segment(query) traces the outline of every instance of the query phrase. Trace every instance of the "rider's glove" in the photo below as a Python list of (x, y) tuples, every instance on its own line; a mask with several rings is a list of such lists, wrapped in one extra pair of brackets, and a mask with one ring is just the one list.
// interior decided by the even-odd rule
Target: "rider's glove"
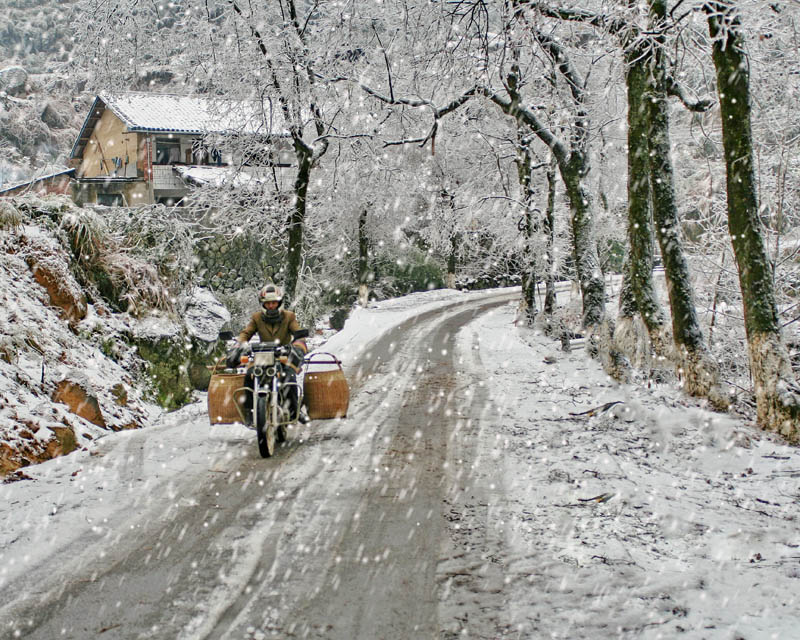
[(288, 362), (296, 372), (299, 372), (302, 365), (304, 359), (304, 355), (303, 351), (299, 348), (294, 346), (290, 346), (288, 356)]
[(226, 366), (230, 369), (234, 369), (240, 366), (241, 356), (243, 352), (243, 346), (237, 346), (228, 351), (226, 362)]

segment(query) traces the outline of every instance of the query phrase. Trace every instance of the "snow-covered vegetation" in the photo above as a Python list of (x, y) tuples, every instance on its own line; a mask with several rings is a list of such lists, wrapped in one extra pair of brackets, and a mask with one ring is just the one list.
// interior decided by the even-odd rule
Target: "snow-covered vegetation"
[[(113, 233), (96, 211), (77, 208), (64, 196), (41, 199), (31, 198), (0, 200), (0, 254), (3, 304), (0, 308), (1, 443), (0, 467), (5, 475), (33, 463), (85, 447), (106, 432), (146, 426), (165, 408), (179, 407), (191, 397), (193, 388), (203, 388), (208, 380), (207, 366), (218, 352), (218, 332), (230, 319), (230, 313), (207, 291), (186, 286), (183, 271), (171, 269), (173, 256), (159, 261), (156, 229), (148, 228), (148, 247), (135, 246), (142, 236), (118, 223)], [(133, 227), (141, 230), (143, 220)]]
[[(152, 448), (143, 429), (99, 447), (109, 462), (91, 460), (97, 444), (111, 432), (149, 425), (172, 449), (154, 456), (166, 469), (194, 433), (208, 439), (192, 462), (263, 487), (297, 451), (266, 471), (237, 453), (246, 436), (205, 426), (198, 400), (212, 363), (226, 348), (219, 329), (238, 331), (265, 279), (278, 280), (304, 326), (343, 329), (326, 344), (359, 372), (376, 362), (356, 387), (364, 420), (325, 427), (275, 503), (250, 505), (229, 487), (234, 519), (253, 517), (252, 526), (233, 535), (248, 563), (197, 605), (175, 601), (174, 635), (224, 637), (223, 627), (247, 636), (326, 633), (299, 599), (312, 592), (322, 612), (341, 604), (338, 562), (378, 566), (422, 531), (436, 551), (404, 579), (431, 578), (439, 590), (431, 635), (608, 636), (789, 637), (797, 623), (797, 444), (800, 440), (800, 302), (800, 154), (800, 5), (794, 0), (613, 0), (420, 2), (179, 0), (167, 3), (10, 0), (0, 20), (0, 188), (64, 166), (94, 94), (136, 90), (208, 95), (262, 105), (264, 132), (280, 109), (282, 162), (261, 171), (276, 155), (273, 139), (242, 130), (219, 133), (213, 143), (236, 163), (224, 169), (226, 181), (202, 180), (180, 207), (80, 208), (65, 199), (0, 199), (0, 472), (21, 482), (30, 464), (77, 450), (75, 468), (51, 460), (28, 487), (9, 489), (33, 514), (21, 526), (46, 518), (35, 504), (44, 484), (86, 470), (130, 484), (127, 447)], [(402, 524), (370, 559), (341, 533), (388, 527), (372, 499), (383, 480)], [(519, 307), (467, 321), (459, 304), (487, 310), (508, 294), (471, 291), (519, 285)], [(337, 439), (346, 444), (361, 493), (348, 494), (348, 471), (330, 470)], [(227, 252), (252, 252), (250, 283), (219, 266)], [(258, 533), (279, 541), (287, 560), (263, 560)], [(176, 480), (210, 511), (221, 507), (194, 484), (210, 479)], [(413, 438), (401, 420), (427, 401), (439, 422), (417, 416)], [(174, 497), (173, 475), (147, 468), (153, 486)], [(121, 526), (145, 522), (102, 506), (95, 514)], [(342, 505), (343, 520), (329, 521), (312, 496)], [(291, 572), (315, 548), (326, 570)], [(416, 508), (435, 526), (406, 529)], [(280, 626), (284, 611), (303, 612), (295, 627)], [(167, 506), (148, 495), (146, 520)], [(433, 322), (430, 346), (414, 313)], [(210, 517), (209, 544), (218, 545), (223, 533)], [(185, 560), (207, 578), (226, 573)], [(252, 611), (257, 593), (271, 605), (264, 614)], [(251, 576), (270, 576), (264, 592)], [(19, 539), (11, 528), (0, 545)], [(167, 421), (162, 411), (184, 407)], [(344, 580), (364, 580), (355, 568)], [(73, 522), (67, 534), (86, 533)]]
[[(795, 395), (790, 366), (795, 348), (797, 259), (793, 210), (797, 209), (796, 123), (793, 30), (797, 17), (794, 3), (647, 3), (632, 9), (576, 1), (568, 4), (465, 2), (449, 7), (284, 2), (262, 7), (221, 3), (202, 13), (180, 3), (144, 7), (83, 1), (42, 9), (36, 20), (8, 25), (9, 66), (4, 76), (9, 172), (30, 174), (43, 168), (40, 142), (16, 136), (14, 122), (29, 122), (21, 102), (39, 109), (43, 117), (22, 128), (29, 137), (39, 125), (50, 127), (51, 159), (65, 156), (67, 141), (51, 135), (54, 127), (77, 122), (93, 92), (136, 89), (222, 95), (231, 99), (263, 100), (281, 110), (296, 152), (294, 188), (279, 194), (266, 182), (244, 188), (235, 181), (196, 189), (187, 214), (175, 215), (176, 233), (152, 236), (148, 228), (164, 214), (103, 214), (104, 223), (137, 234), (163, 268), (171, 259), (175, 286), (165, 298), (152, 288), (127, 285), (127, 291), (162, 309), (194, 283), (196, 260), (190, 245), (200, 238), (185, 231), (187, 221), (202, 219), (206, 233), (230, 240), (243, 237), (268, 247), (262, 276), (285, 281), (299, 317), (310, 325), (333, 314), (338, 326), (353, 304), (446, 285), (467, 288), (523, 284), (525, 315), (553, 332), (587, 332), (608, 371), (621, 379), (679, 378), (688, 392), (747, 413), (755, 406), (760, 423), (793, 437)], [(724, 36), (748, 55), (747, 116), (751, 124), (757, 210), (745, 205), (746, 233), (756, 235), (736, 247), (745, 232), (729, 234), (728, 215), (735, 210), (722, 186), (742, 182), (724, 162), (723, 100), (716, 81), (722, 59), (711, 54)], [(583, 293), (581, 318), (565, 310), (532, 307), (534, 285), (551, 290), (554, 280), (572, 279)], [(600, 273), (632, 273), (630, 308), (618, 313), (606, 303)], [(239, 135), (225, 141), (243, 162), (263, 155), (259, 140)], [(221, 297), (237, 320), (244, 316), (255, 284)], [(638, 107), (637, 68), (650, 78), (656, 111)], [(64, 9), (95, 15), (95, 21), (78, 20), (76, 37), (64, 38)], [(660, 260), (670, 292), (641, 280)], [(15, 1), (9, 15), (24, 15), (32, 5)], [(651, 340), (643, 361), (629, 348)], [(116, 277), (143, 277), (129, 264)], [(42, 19), (49, 25), (46, 39), (35, 34)], [(70, 115), (48, 99), (71, 102)], [(630, 312), (646, 320), (627, 324)], [(48, 73), (47, 82), (35, 82), (35, 74)], [(58, 78), (68, 68), (73, 83)], [(632, 138), (641, 119), (644, 134)], [(650, 195), (636, 195), (640, 183)]]
[[(290, 441), (270, 465), (259, 459), (252, 432), (239, 425), (208, 425), (205, 396), (147, 428), (100, 440), (89, 450), (27, 469), (30, 479), (0, 487), (1, 520), (0, 629), (8, 635), (46, 639), (50, 630), (72, 639), (108, 627), (123, 638), (136, 637), (147, 619), (149, 633), (166, 638), (373, 637), (584, 638), (792, 638), (798, 623), (800, 452), (744, 420), (704, 409), (673, 385), (618, 385), (580, 348), (568, 353), (540, 332), (515, 324), (518, 289), (482, 292), (432, 291), (361, 307), (322, 348), (339, 354), (356, 393), (349, 418), (294, 429)], [(447, 343), (456, 370), (443, 372), (427, 348), (429, 336), (444, 320), (476, 309), (494, 297), (502, 304), (466, 323)], [(146, 564), (158, 576), (169, 576), (169, 591), (138, 595), (130, 606), (113, 607), (139, 590), (111, 573), (116, 564), (138, 577)], [(418, 398), (427, 421), (407, 429), (407, 439), (397, 440), (396, 423), (408, 417)], [(382, 340), (395, 340), (396, 357), (373, 370), (370, 353)], [(72, 602), (65, 610), (32, 605), (45, 593), (55, 604), (66, 590)], [(566, 288), (559, 296), (566, 307), (579, 299)]]

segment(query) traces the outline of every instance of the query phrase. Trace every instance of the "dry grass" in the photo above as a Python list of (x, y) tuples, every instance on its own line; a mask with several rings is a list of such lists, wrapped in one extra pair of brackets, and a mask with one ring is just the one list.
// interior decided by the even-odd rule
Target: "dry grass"
[(9, 201), (5, 199), (0, 199), (0, 230), (14, 230), (21, 226), (24, 219), (23, 214)]
[(111, 235), (103, 218), (93, 211), (88, 209), (75, 208), (64, 214), (61, 218), (61, 227), (66, 230), (69, 237), (71, 248), (76, 259), (82, 266), (89, 266), (96, 263), (106, 248), (114, 244)]
[(157, 268), (153, 265), (123, 251), (101, 253), (97, 266), (107, 273), (115, 289), (120, 293), (119, 298), (127, 307), (127, 311), (133, 315), (141, 315), (149, 309), (158, 309), (168, 312), (174, 311), (169, 291), (159, 275)]
[(99, 270), (105, 273), (116, 291), (118, 299), (130, 314), (140, 316), (150, 309), (157, 309), (169, 312), (173, 311), (169, 290), (150, 256), (134, 254), (128, 246), (140, 245), (138, 236), (128, 236), (110, 231), (116, 228), (113, 220), (109, 225), (103, 216), (90, 209), (74, 209), (62, 216), (61, 225), (67, 232), (73, 253), (78, 263), (89, 271)]

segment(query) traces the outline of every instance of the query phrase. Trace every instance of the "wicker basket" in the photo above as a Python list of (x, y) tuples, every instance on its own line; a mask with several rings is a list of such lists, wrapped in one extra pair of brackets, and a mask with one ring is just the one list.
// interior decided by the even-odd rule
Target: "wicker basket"
[[(241, 422), (242, 418), (237, 408), (234, 392), (244, 386), (245, 373), (214, 373), (210, 379), (208, 391), (208, 413), (211, 424), (220, 424)], [(239, 402), (244, 401), (244, 394), (239, 394)]]
[[(306, 360), (307, 368), (304, 379), (304, 403), (307, 407), (308, 416), (312, 419), (329, 419), (346, 417), (349, 403), (349, 387), (341, 366), (341, 362), (332, 354), (321, 352), (312, 354)], [(312, 371), (308, 369), (316, 365), (336, 365), (336, 369), (320, 371)]]

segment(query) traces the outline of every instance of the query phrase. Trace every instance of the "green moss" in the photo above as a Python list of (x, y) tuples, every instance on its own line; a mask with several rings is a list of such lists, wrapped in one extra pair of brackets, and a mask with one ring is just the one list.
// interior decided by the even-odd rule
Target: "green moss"
[(193, 390), (207, 390), (211, 374), (209, 368), (225, 354), (225, 342), (218, 342), (211, 345), (198, 341), (177, 337), (171, 339), (163, 338), (156, 340), (137, 339), (135, 344), (139, 355), (147, 364), (146, 374), (151, 390), (150, 397), (166, 410), (174, 410), (192, 401)]
[(226, 354), (226, 346), (223, 340), (210, 345), (206, 343), (194, 340), (189, 353), (190, 360), (187, 367), (187, 374), (193, 388), (202, 391), (206, 391), (210, 382), (211, 374), (209, 367), (214, 365), (218, 361)]
[(140, 339), (135, 342), (139, 355), (147, 364), (147, 375), (151, 388), (151, 396), (159, 405), (168, 410), (173, 410), (183, 406), (191, 401), (193, 388), (188, 373), (188, 369), (191, 363), (190, 352), (184, 345), (183, 340), (162, 339), (150, 341)]

